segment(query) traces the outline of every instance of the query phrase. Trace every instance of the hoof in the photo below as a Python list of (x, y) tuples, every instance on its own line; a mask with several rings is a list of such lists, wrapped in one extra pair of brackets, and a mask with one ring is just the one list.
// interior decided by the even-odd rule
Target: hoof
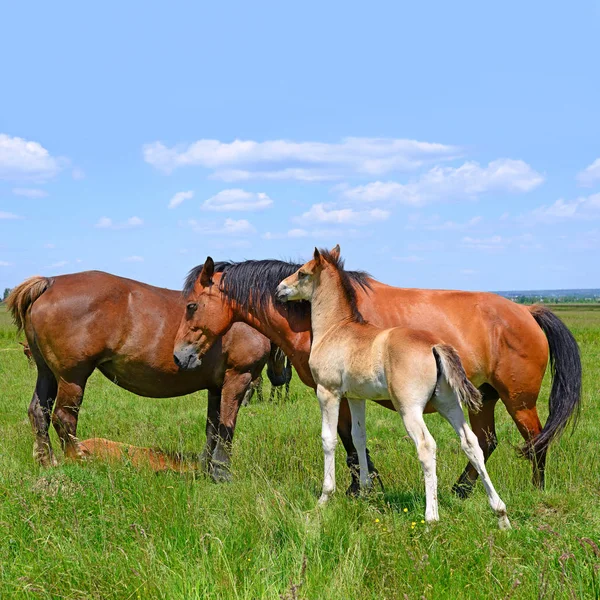
[(215, 483), (229, 483), (233, 481), (233, 477), (231, 473), (227, 468), (217, 466), (213, 467), (211, 475), (212, 478)]
[(502, 530), (508, 530), (512, 529), (512, 527), (508, 518), (506, 515), (503, 515), (499, 517), (498, 521), (499, 529)]

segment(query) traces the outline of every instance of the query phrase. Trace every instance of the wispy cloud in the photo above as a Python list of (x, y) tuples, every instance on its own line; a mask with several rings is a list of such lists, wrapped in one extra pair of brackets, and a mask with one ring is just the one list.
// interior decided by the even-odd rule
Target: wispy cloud
[(125, 262), (130, 262), (135, 263), (144, 262), (144, 258), (141, 256), (135, 255), (130, 256), (126, 257), (122, 260)]
[(394, 261), (404, 263), (416, 263), (421, 262), (425, 259), (424, 258), (419, 256), (413, 255), (410, 255), (406, 256), (394, 256), (392, 257)]
[(68, 164), (68, 160), (61, 157), (53, 157), (40, 143), (0, 133), (0, 179), (15, 181), (45, 181), (57, 175), (60, 170)]
[(4, 219), (5, 220), (10, 220), (21, 219), (22, 217), (13, 213), (0, 211), (0, 220)]
[(143, 220), (137, 216), (133, 216), (125, 221), (119, 222), (114, 222), (111, 218), (105, 217), (101, 217), (96, 224), (95, 227), (105, 229), (111, 229), (115, 230), (120, 229), (127, 229), (137, 227), (143, 225)]
[(495, 191), (515, 193), (527, 192), (542, 184), (545, 178), (524, 161), (508, 159), (499, 159), (489, 163), (485, 168), (474, 162), (466, 162), (458, 168), (436, 166), (413, 181), (405, 184), (392, 181), (377, 181), (354, 187), (340, 186), (336, 188), (342, 197), (355, 202), (368, 203), (396, 203), (415, 206), (451, 199), (474, 199), (483, 194)]
[(0, 267), (8, 267), (13, 265), (14, 264), (6, 261), (0, 260)]
[(191, 191), (185, 191), (183, 192), (179, 192), (174, 195), (171, 199), (168, 205), (168, 208), (171, 209), (175, 208), (180, 205), (186, 200), (193, 198), (195, 192)]
[(16, 195), (31, 198), (40, 198), (47, 197), (48, 193), (45, 190), (32, 188), (15, 188), (11, 191)]
[(550, 205), (544, 205), (537, 208), (525, 215), (521, 215), (518, 219), (521, 223), (530, 224), (541, 222), (546, 223), (559, 222), (567, 220), (592, 219), (600, 218), (600, 192), (589, 196), (583, 196), (571, 201), (567, 201), (560, 199)]
[(261, 237), (266, 240), (285, 239), (314, 238), (331, 238), (332, 236), (343, 237), (349, 233), (354, 233), (354, 230), (344, 231), (333, 229), (308, 229), (296, 228), (283, 232), (266, 232)]
[(58, 261), (50, 265), (50, 268), (60, 268), (65, 266), (69, 263), (68, 262), (67, 260), (61, 260), (63, 261)]
[(350, 208), (333, 208), (321, 203), (313, 205), (308, 211), (292, 220), (300, 224), (312, 224), (317, 223), (340, 224), (361, 226), (386, 220), (390, 215), (389, 211), (378, 209), (374, 209), (361, 211)]
[(600, 157), (582, 171), (578, 173), (577, 178), (579, 185), (586, 187), (591, 187), (595, 184), (600, 182)]
[(221, 224), (210, 222), (199, 221), (192, 219), (188, 220), (187, 224), (192, 227), (193, 231), (209, 235), (221, 235), (242, 236), (256, 233), (256, 230), (250, 222), (244, 219), (236, 220), (228, 218)]
[(450, 220), (442, 220), (440, 216), (436, 214), (429, 217), (424, 217), (419, 214), (414, 215), (410, 215), (407, 224), (405, 228), (410, 230), (421, 229), (432, 231), (465, 230), (470, 229), (478, 225), (483, 221), (483, 217), (479, 216), (475, 216), (468, 220), (463, 222), (458, 222)]
[(248, 192), (242, 189), (226, 189), (207, 199), (202, 206), (203, 210), (218, 211), (256, 211), (271, 207), (273, 203), (272, 199), (265, 193), (258, 193)]
[(414, 170), (430, 162), (454, 158), (460, 154), (459, 148), (442, 144), (403, 139), (371, 138), (346, 138), (337, 143), (309, 142), (299, 142), (283, 140), (270, 140), (262, 142), (250, 140), (238, 140), (228, 143), (217, 140), (203, 139), (186, 146), (167, 147), (159, 141), (143, 146), (144, 161), (167, 174), (181, 167), (198, 166), (212, 170), (215, 178), (231, 181), (254, 179), (293, 179), (304, 181), (334, 179), (355, 174), (378, 175), (393, 172)]

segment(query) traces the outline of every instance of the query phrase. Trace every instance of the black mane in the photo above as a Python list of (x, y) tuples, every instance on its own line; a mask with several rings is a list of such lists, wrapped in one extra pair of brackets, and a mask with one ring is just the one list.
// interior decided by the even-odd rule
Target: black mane
[[(298, 302), (280, 303), (275, 296), (276, 289), (281, 281), (296, 272), (303, 264), (271, 259), (267, 260), (250, 260), (239, 262), (221, 262), (215, 263), (215, 272), (225, 273), (221, 278), (220, 287), (221, 291), (231, 300), (235, 301), (245, 312), (250, 312), (251, 308), (256, 311), (266, 313), (270, 303), (277, 304), (300, 316), (310, 316), (310, 304), (304, 301)], [(342, 271), (354, 297), (354, 306), (356, 306), (356, 299), (355, 286), (359, 286), (365, 290), (370, 289), (369, 274), (362, 271)], [(186, 297), (192, 292), (196, 281), (202, 271), (203, 265), (198, 265), (190, 271), (185, 281), (183, 293)]]

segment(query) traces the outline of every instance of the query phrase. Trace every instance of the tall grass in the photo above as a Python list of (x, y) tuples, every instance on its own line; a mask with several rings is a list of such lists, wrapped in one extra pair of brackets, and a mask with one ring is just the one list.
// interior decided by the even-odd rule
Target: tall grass
[[(342, 491), (349, 481), (342, 449), (338, 449), (338, 493), (325, 509), (315, 508), (322, 477), (319, 407), (311, 391), (294, 379), (289, 403), (253, 403), (241, 410), (234, 447), (234, 484), (216, 485), (205, 478), (135, 469), (127, 462), (111, 465), (93, 461), (42, 471), (31, 461), (32, 438), (26, 412), (35, 381), (35, 368), (30, 368), (4, 315), (0, 315), (0, 598), (120, 599), (125, 598), (286, 598), (326, 599), (443, 598), (598, 598), (600, 594), (600, 456), (600, 312), (577, 310), (562, 314), (581, 344), (584, 363), (584, 399), (580, 424), (574, 436), (565, 435), (550, 451), (545, 492), (532, 489), (529, 464), (515, 457), (521, 438), (501, 405), (497, 408), (499, 447), (488, 463), (490, 474), (509, 509), (514, 530), (500, 533), (480, 485), (470, 500), (458, 501), (449, 490), (466, 463), (452, 430), (437, 414), (426, 417), (438, 444), (440, 523), (430, 528), (421, 523), (424, 511), (423, 479), (415, 452), (396, 414), (371, 404), (368, 409), (369, 446), (387, 490), (359, 500), (347, 499)], [(199, 452), (204, 444), (205, 392), (168, 400), (149, 400), (127, 393), (96, 373), (89, 382), (80, 418), (79, 437), (102, 436), (143, 446), (156, 446), (175, 451)], [(546, 380), (539, 404), (545, 419), (549, 387)]]

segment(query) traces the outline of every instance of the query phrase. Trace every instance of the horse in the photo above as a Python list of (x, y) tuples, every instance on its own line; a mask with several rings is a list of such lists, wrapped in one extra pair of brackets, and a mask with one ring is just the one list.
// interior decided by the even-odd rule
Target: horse
[[(497, 401), (501, 400), (525, 441), (520, 453), (531, 460), (534, 486), (543, 488), (547, 452), (550, 444), (558, 438), (570, 421), (575, 425), (581, 398), (581, 362), (577, 343), (568, 328), (548, 309), (540, 305), (524, 306), (492, 293), (398, 288), (383, 284), (363, 272), (347, 272), (356, 292), (358, 309), (367, 321), (384, 328), (397, 326), (434, 333), (457, 350), (469, 379), (482, 393), (483, 403), (480, 412), (469, 411), (470, 423), (487, 460), (497, 446), (494, 411)], [(309, 367), (310, 339), (310, 306), (304, 302), (284, 304), (275, 299), (277, 285), (298, 270), (301, 265), (277, 260), (254, 260), (215, 266), (210, 256), (205, 262), (190, 271), (184, 289), (187, 302), (175, 340), (174, 354), (183, 364), (201, 359), (218, 337), (228, 330), (234, 322), (242, 321), (256, 328), (278, 345), (290, 359), (300, 379), (315, 390), (316, 386)], [(351, 418), (347, 402), (341, 401), (338, 433), (346, 450), (352, 477), (349, 493), (358, 492), (357, 456), (351, 437)], [(549, 398), (549, 416), (542, 428), (536, 405), (548, 361), (552, 376), (552, 386)], [(464, 498), (470, 494), (476, 482), (477, 472), (469, 462), (453, 487), (454, 493)], [(381, 400), (379, 404), (394, 409), (391, 401)], [(370, 471), (376, 472), (367, 451)]]
[(461, 404), (476, 412), (481, 408), (481, 394), (468, 379), (458, 355), (454, 349), (430, 332), (397, 327), (383, 329), (365, 321), (357, 308), (355, 291), (336, 246), (331, 252), (315, 249), (313, 258), (279, 284), (276, 291), (277, 298), (283, 302), (305, 300), (310, 302), (312, 339), (309, 363), (322, 413), (322, 439), (325, 458), (323, 488), (319, 503), (324, 504), (335, 490), (335, 449), (337, 442), (336, 430), (341, 399), (346, 396), (350, 408), (352, 424), (351, 434), (359, 459), (361, 489), (370, 486), (366, 453), (365, 399), (389, 399), (401, 416), (408, 434), (415, 443), (424, 474), (426, 489), (426, 522), (438, 521), (436, 458), (436, 444), (422, 417), (427, 404), (432, 406), (449, 422), (459, 436), (463, 450), (481, 478), (491, 507), (496, 514), (501, 530), (510, 528), (505, 505), (498, 495), (485, 468), (483, 453), (476, 437), (466, 423)]
[(138, 395), (154, 398), (181, 396), (203, 389), (208, 389), (206, 445), (201, 462), (216, 481), (230, 480), (230, 452), (239, 406), (252, 384), (258, 380), (271, 351), (271, 343), (253, 328), (241, 323), (230, 329), (207, 355), (201, 367), (191, 371), (178, 367), (173, 360), (173, 342), (185, 304), (181, 292), (157, 287), (98, 271), (51, 277), (31, 277), (13, 289), (6, 302), (19, 331), (24, 330), (28, 348), (37, 366), (37, 382), (28, 412), (34, 435), (34, 459), (43, 466), (57, 465), (48, 432), (51, 419), (57, 432), (66, 458), (83, 459), (87, 453), (80, 445), (76, 435), (79, 412), (88, 378), (96, 368), (115, 384)]

